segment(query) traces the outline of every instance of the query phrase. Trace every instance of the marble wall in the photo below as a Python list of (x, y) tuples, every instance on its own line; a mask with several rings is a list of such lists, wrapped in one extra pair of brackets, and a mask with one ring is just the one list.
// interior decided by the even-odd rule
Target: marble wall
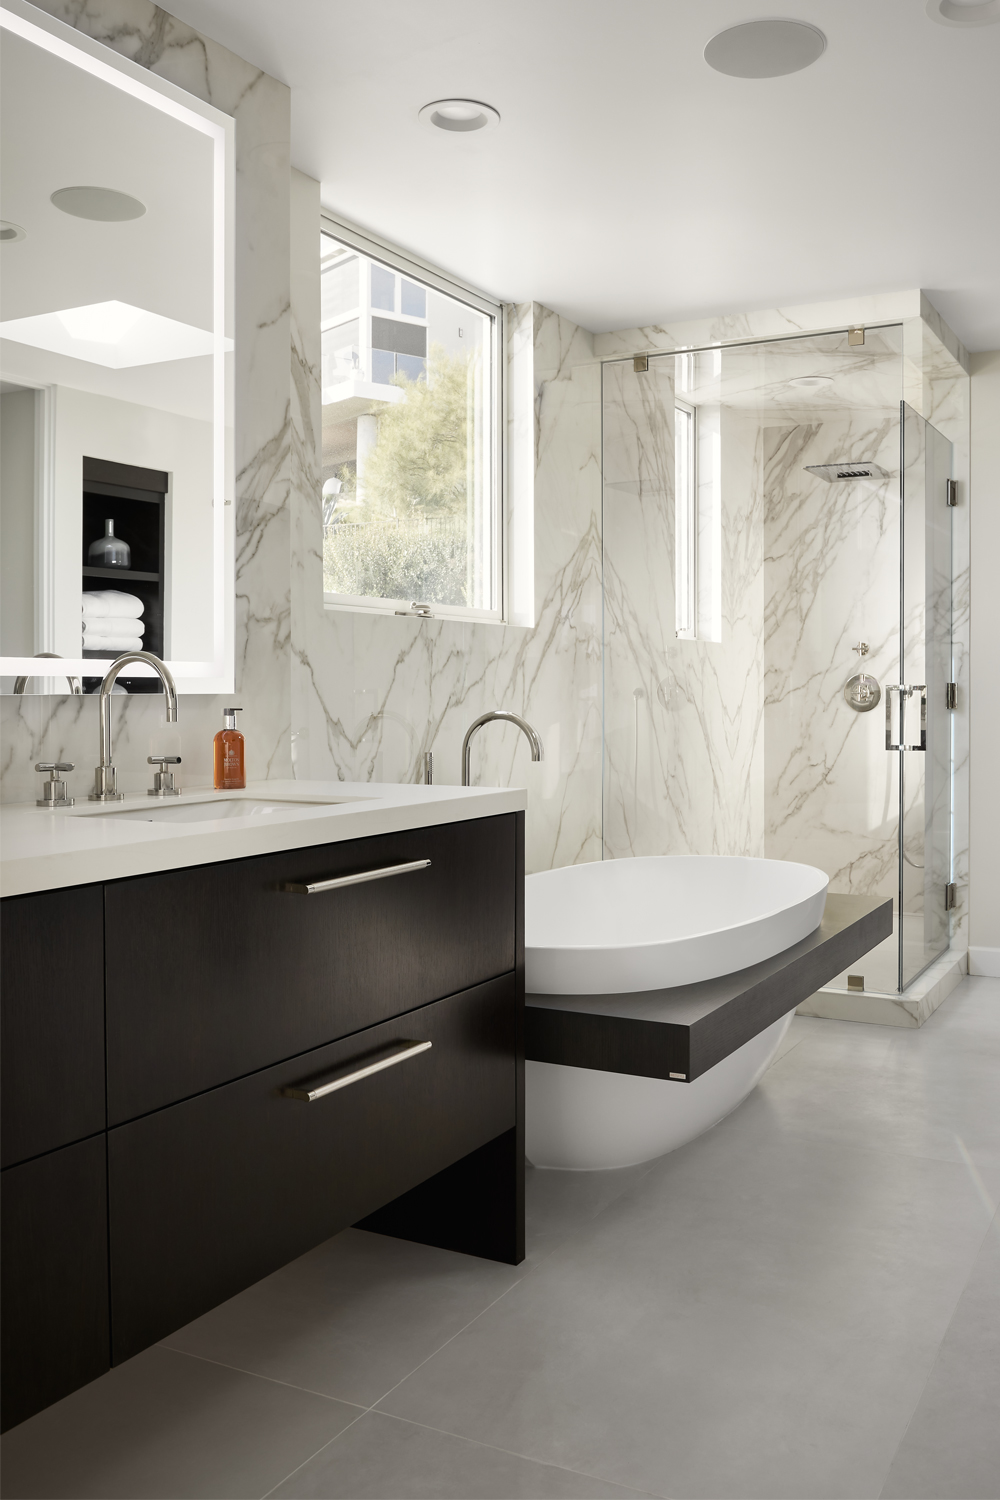
[[(289, 496), (291, 472), (289, 370), (289, 186), (290, 96), (288, 88), (144, 0), (37, 0), (39, 8), (235, 117), (235, 189), (236, 285), (235, 313), (236, 703), (242, 703), (251, 775), (280, 776), (290, 774), (290, 679)], [(33, 767), (38, 759), (73, 761), (71, 788), (78, 798), (89, 788), (98, 745), (97, 697), (26, 696), (0, 699), (0, 771), (4, 801), (32, 800), (38, 779)], [(212, 737), (221, 723), (222, 697), (184, 695), (177, 726), (165, 726), (159, 695), (117, 696), (112, 710), (120, 788), (135, 793), (149, 785), (149, 753), (182, 753), (185, 779), (195, 784), (212, 784)]]

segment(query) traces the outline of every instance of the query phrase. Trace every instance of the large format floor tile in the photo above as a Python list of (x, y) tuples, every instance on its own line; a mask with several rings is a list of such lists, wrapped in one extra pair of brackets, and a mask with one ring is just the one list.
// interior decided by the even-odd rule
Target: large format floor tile
[(51, 1497), (55, 1500), (182, 1500), (189, 1496), (210, 1500), (242, 1500), (264, 1494), (360, 1415), (356, 1408), (159, 1348), (153, 1347), (6, 1434), (3, 1441), (3, 1495), (9, 1500)]
[(991, 1228), (933, 1367), (925, 1389), (894, 1460), (882, 1493), (886, 1500), (996, 1500), (1000, 1495), (1000, 1218)]
[(590, 1496), (627, 1499), (637, 1492), (436, 1431), (370, 1412), (272, 1492), (274, 1496), (298, 1500), (423, 1500), (548, 1500), (590, 1500)]
[(565, 1246), (385, 1398), (379, 1409), (481, 1442), (669, 1496), (830, 1496), (877, 1495), (987, 1230), (988, 1213), (961, 1164), (830, 1144), (785, 1130), (760, 1095), (709, 1134), (663, 1161), (611, 1207), (571, 1246)]

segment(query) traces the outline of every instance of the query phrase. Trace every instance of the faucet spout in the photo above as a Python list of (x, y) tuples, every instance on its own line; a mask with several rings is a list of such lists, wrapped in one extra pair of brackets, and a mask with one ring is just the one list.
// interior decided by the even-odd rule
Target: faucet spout
[[(15, 680), (13, 691), (15, 695), (24, 695), (29, 679), (29, 675), (19, 675)], [(82, 685), (79, 677), (67, 675), (66, 680), (72, 695), (82, 695)], [(36, 658), (42, 658), (56, 660), (62, 659), (58, 653), (41, 652), (35, 654)]]
[(523, 718), (515, 713), (501, 710), (488, 712), (479, 717), (469, 728), (463, 740), (462, 755), (462, 786), (469, 786), (471, 773), (471, 742), (474, 735), (486, 724), (492, 721), (512, 722), (519, 728), (528, 740), (531, 750), (532, 762), (541, 762), (543, 758), (543, 748), (541, 739), (534, 727)]
[(116, 791), (116, 771), (112, 757), (111, 701), (112, 688), (121, 670), (131, 663), (144, 663), (154, 668), (162, 682), (166, 701), (166, 722), (177, 722), (177, 693), (172, 675), (161, 659), (151, 652), (139, 651), (125, 653), (115, 659), (102, 681), (100, 692), (99, 717), (100, 726), (99, 763), (95, 770), (95, 786), (88, 799), (97, 801), (120, 800), (124, 796)]

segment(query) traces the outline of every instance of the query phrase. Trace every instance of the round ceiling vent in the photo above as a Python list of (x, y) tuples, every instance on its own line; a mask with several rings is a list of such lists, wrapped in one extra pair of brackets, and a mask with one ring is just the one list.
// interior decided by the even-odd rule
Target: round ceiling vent
[(95, 221), (114, 222), (136, 219), (146, 214), (146, 207), (138, 200), (124, 193), (111, 189), (92, 186), (73, 186), (58, 190), (52, 194), (50, 200), (56, 208), (72, 216)]
[(955, 27), (977, 27), (1000, 22), (1000, 0), (928, 0), (927, 13), (938, 24)]
[(826, 48), (826, 36), (817, 28), (807, 23), (786, 19), (762, 19), (730, 27), (714, 36), (708, 43), (704, 53), (705, 59), (712, 68), (726, 75), (743, 78), (768, 78), (782, 76), (802, 70), (816, 61)]
[(426, 126), (454, 133), (467, 133), (495, 128), (500, 123), (500, 115), (494, 108), (482, 102), (468, 99), (443, 99), (426, 104), (418, 113), (418, 119)]
[(0, 221), (0, 242), (9, 242), (23, 240), (26, 236), (26, 231), (20, 226), (9, 221)]

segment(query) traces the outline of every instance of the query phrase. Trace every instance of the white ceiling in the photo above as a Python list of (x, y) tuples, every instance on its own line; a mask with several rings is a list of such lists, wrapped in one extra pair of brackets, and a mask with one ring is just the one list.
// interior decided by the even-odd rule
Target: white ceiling
[[(594, 331), (921, 286), (969, 348), (1000, 348), (1000, 195), (996, 163), (1000, 134), (1000, 25), (961, 29), (932, 23), (923, 0), (782, 0), (656, 0), (264, 0), (171, 0), (167, 8), (292, 87), (293, 163), (322, 182), (323, 203), (505, 300), (538, 300)], [(713, 73), (701, 56), (708, 38), (727, 25), (775, 13), (816, 24), (829, 38), (825, 55), (802, 73), (769, 80), (740, 80)], [(427, 130), (415, 118), (423, 103), (446, 96), (477, 97), (501, 111), (500, 129), (466, 137)]]

